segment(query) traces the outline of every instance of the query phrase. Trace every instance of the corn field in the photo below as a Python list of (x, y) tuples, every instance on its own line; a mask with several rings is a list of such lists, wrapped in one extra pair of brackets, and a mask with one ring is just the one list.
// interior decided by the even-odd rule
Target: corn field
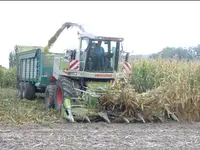
[(134, 63), (132, 75), (130, 80), (130, 84), (126, 84), (126, 86), (120, 88), (118, 93), (109, 93), (101, 98), (101, 104), (105, 109), (120, 112), (126, 116), (130, 120), (134, 120), (138, 118), (143, 122), (155, 120), (163, 121), (167, 119), (170, 119), (178, 121), (188, 121), (186, 122), (200, 121), (200, 64), (197, 60), (196, 62), (162, 60), (142, 60)]

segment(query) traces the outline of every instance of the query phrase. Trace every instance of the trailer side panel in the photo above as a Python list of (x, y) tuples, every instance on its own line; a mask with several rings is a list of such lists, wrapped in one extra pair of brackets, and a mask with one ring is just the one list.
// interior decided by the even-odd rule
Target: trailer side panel
[(18, 79), (21, 83), (21, 81), (26, 82), (30, 82), (34, 84), (35, 83), (39, 81), (40, 73), (41, 73), (41, 69), (39, 68), (41, 64), (41, 51), (40, 49), (37, 49), (29, 51), (18, 53), (17, 54), (17, 73)]

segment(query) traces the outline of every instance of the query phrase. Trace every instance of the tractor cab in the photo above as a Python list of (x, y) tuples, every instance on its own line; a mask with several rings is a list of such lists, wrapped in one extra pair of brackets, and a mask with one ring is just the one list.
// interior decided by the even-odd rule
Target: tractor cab
[(80, 42), (79, 53), (80, 67), (80, 71), (93, 72), (110, 73), (117, 72), (119, 67), (118, 65), (121, 47), (122, 45), (123, 38), (108, 37), (96, 36), (90, 34), (83, 32), (85, 33), (80, 34)]

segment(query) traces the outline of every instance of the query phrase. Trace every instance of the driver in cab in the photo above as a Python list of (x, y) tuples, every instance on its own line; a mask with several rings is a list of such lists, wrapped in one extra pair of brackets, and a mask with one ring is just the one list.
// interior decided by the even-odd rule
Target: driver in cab
[(99, 70), (103, 70), (104, 66), (104, 49), (105, 48), (101, 47), (101, 41), (98, 41), (97, 45), (94, 49), (94, 54), (93, 52), (94, 58), (94, 64), (95, 64), (94, 68)]

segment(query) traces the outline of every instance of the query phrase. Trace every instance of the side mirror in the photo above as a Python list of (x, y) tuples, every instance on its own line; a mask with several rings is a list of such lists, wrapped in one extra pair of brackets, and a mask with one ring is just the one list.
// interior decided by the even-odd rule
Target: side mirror
[(69, 60), (70, 59), (71, 59), (72, 50), (66, 49), (64, 51), (64, 58)]
[(129, 52), (127, 52), (125, 58), (125, 62), (128, 62), (129, 56)]
[(71, 52), (71, 50), (67, 49), (64, 50), (65, 55), (69, 55)]

